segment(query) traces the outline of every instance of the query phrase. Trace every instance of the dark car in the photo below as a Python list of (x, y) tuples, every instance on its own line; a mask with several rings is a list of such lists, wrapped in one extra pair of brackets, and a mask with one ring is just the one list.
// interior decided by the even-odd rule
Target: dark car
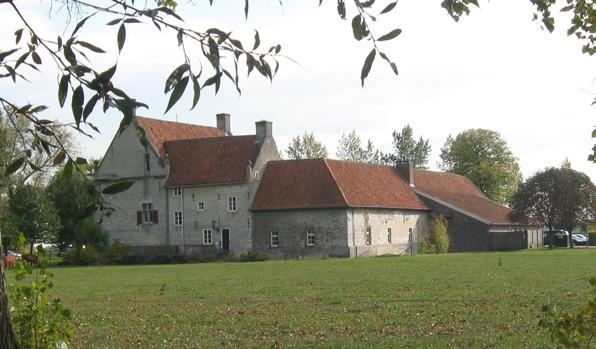
[(568, 239), (569, 233), (564, 230), (553, 230), (551, 231), (545, 231), (543, 236), (544, 240), (544, 246), (550, 246), (552, 242), (553, 246), (551, 247), (568, 247)]

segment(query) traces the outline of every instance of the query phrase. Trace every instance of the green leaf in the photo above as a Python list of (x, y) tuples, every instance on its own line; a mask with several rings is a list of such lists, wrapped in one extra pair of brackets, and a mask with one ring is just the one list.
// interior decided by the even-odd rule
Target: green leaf
[(70, 80), (70, 75), (63, 75), (60, 80), (59, 85), (58, 96), (60, 107), (63, 107), (68, 93), (68, 88)]
[(8, 176), (12, 174), (18, 170), (23, 164), (25, 160), (25, 157), (20, 157), (22, 158), (19, 158), (10, 163), (6, 168), (4, 174), (4, 176)]
[(109, 81), (113, 76), (115, 73), (117, 66), (118, 65), (115, 65), (103, 72), (99, 75), (99, 79), (105, 82)]
[(363, 19), (361, 15), (357, 15), (353, 18), (352, 23), (352, 28), (353, 34), (355, 39), (359, 41), (363, 39), (365, 35), (366, 31), (365, 21)]
[(257, 49), (259, 47), (260, 43), (260, 39), (259, 34), (257, 30), (255, 30), (255, 42), (253, 47), (253, 51)]
[(73, 171), (73, 164), (72, 160), (69, 159), (66, 163), (64, 167), (62, 179), (63, 183), (65, 182), (69, 182), (72, 177)]
[(59, 165), (63, 163), (66, 157), (66, 153), (64, 151), (60, 151), (54, 158), (53, 163), (53, 165)]
[(121, 24), (118, 31), (117, 36), (118, 47), (119, 51), (121, 51), (124, 45), (126, 37), (126, 32), (125, 25), (123, 24)]
[(94, 15), (95, 14), (93, 14), (86, 17), (77, 24), (74, 29), (72, 35), (71, 33), (71, 37), (74, 37), (75, 35), (78, 31), (85, 23), (88, 19)]
[(16, 30), (14, 34), (15, 36), (15, 43), (18, 44), (22, 37), (23, 29), (23, 28)]
[(132, 186), (133, 182), (131, 181), (123, 181), (111, 185), (102, 190), (103, 195), (104, 194), (114, 194), (122, 192), (128, 189)]
[(75, 43), (90, 50), (97, 53), (104, 53), (106, 52), (102, 49), (90, 43), (83, 41), (78, 41)]
[(77, 62), (76, 57), (70, 45), (70, 43), (67, 43), (64, 47), (63, 49), (64, 55), (67, 61), (73, 66), (77, 65)]
[(378, 41), (385, 41), (393, 39), (399, 35), (401, 34), (402, 30), (400, 29), (394, 29), (394, 30), (378, 38)]
[(181, 97), (187, 85), (189, 80), (189, 76), (185, 76), (187, 77), (182, 78), (175, 86), (170, 97), (165, 113), (167, 113), (177, 102)]
[(394, 1), (386, 6), (380, 13), (380, 14), (384, 14), (389, 12), (393, 10), (396, 6), (397, 5), (397, 1)]
[(117, 19), (115, 19), (107, 23), (106, 25), (115, 25), (121, 22), (123, 20), (119, 18)]
[(244, 9), (245, 17), (246, 18), (248, 17), (249, 5), (249, 0), (245, 0), (245, 5)]
[(173, 70), (169, 77), (167, 79), (165, 84), (164, 93), (166, 93), (170, 91), (174, 86), (182, 77), (183, 74), (190, 69), (188, 64), (184, 63)]
[(124, 20), (124, 23), (142, 23), (142, 22), (135, 18), (128, 18)]
[(370, 71), (373, 63), (376, 56), (376, 49), (373, 48), (369, 54), (367, 56), (363, 65), (361, 73), (361, 80), (362, 86), (364, 86), (364, 82)]
[(79, 85), (75, 90), (72, 99), (71, 107), (72, 107), (73, 116), (75, 120), (77, 127), (79, 126), (81, 119), (83, 109), (84, 97), (84, 93), (82, 85)]
[(94, 108), (97, 102), (100, 98), (99, 94), (96, 94), (91, 97), (91, 98), (87, 103), (83, 111), (83, 121), (86, 121), (89, 115), (90, 115)]
[(346, 10), (344, 0), (338, 0), (337, 11), (340, 18), (345, 20), (346, 18)]
[(17, 51), (19, 50), (17, 47), (16, 49), (12, 49), (4, 52), (0, 52), (0, 61), (1, 63), (4, 59), (5, 58)]
[(191, 110), (194, 109), (198, 102), (200, 97), (200, 85), (196, 76), (192, 75), (193, 89), (193, 100)]
[(34, 62), (35, 63), (39, 65), (43, 64), (42, 63), (42, 61), (40, 57), (37, 52), (33, 51), (31, 54)]

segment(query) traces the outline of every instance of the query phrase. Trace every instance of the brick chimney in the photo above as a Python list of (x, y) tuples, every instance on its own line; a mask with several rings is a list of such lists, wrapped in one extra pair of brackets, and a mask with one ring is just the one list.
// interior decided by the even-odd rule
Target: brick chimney
[(414, 176), (414, 172), (412, 164), (410, 160), (398, 160), (396, 164), (397, 171), (398, 171), (400, 175), (411, 187), (415, 187)]
[(266, 139), (268, 138), (272, 138), (272, 122), (263, 120), (255, 123), (256, 133), (256, 141), (257, 143), (261, 143)]
[(217, 128), (223, 131), (226, 136), (230, 136), (231, 135), (230, 126), (230, 114), (225, 113), (221, 113), (216, 115), (217, 119)]

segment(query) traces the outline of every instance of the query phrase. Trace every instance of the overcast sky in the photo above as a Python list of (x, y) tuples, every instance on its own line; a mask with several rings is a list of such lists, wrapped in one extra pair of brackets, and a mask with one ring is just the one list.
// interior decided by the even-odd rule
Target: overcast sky
[[(291, 138), (306, 131), (311, 132), (326, 145), (333, 158), (341, 134), (355, 129), (364, 141), (369, 139), (384, 152), (391, 149), (391, 132), (409, 123), (417, 136), (429, 137), (432, 150), (429, 166), (436, 170), (440, 151), (447, 137), (470, 128), (487, 128), (499, 132), (519, 160), (524, 178), (547, 166), (559, 166), (567, 156), (574, 168), (587, 174), (596, 182), (596, 166), (586, 160), (593, 145), (590, 135), (595, 122), (595, 107), (589, 106), (596, 92), (595, 58), (582, 55), (580, 41), (565, 35), (567, 27), (561, 17), (555, 34), (541, 30), (539, 24), (531, 21), (533, 10), (529, 1), (509, 0), (486, 2), (456, 24), (440, 6), (440, 1), (401, 0), (392, 14), (380, 16), (374, 33), (379, 36), (397, 27), (404, 30), (399, 37), (380, 46), (397, 64), (400, 74), (396, 77), (384, 62), (377, 60), (363, 89), (359, 77), (362, 64), (371, 47), (370, 42), (353, 40), (349, 21), (340, 21), (335, 10), (336, 1), (326, 0), (320, 8), (317, 1), (285, 1), (282, 9), (277, 0), (252, 0), (248, 20), (244, 20), (242, 1), (218, 0), (209, 8), (207, 0), (195, 0), (195, 5), (181, 4), (179, 10), (189, 27), (200, 29), (220, 27), (251, 43), (255, 28), (259, 30), (263, 47), (281, 43), (282, 53), (299, 63), (282, 59), (280, 71), (272, 83), (255, 74), (241, 80), (242, 96), (226, 81), (216, 97), (211, 91), (203, 93), (197, 108), (190, 112), (191, 95), (187, 94), (167, 115), (163, 115), (168, 97), (163, 94), (163, 83), (171, 71), (184, 61), (173, 34), (162, 34), (149, 25), (129, 26), (126, 44), (120, 59), (115, 82), (132, 96), (148, 104), (150, 110), (139, 110), (140, 115), (214, 126), (216, 113), (226, 112), (232, 115), (232, 133), (237, 134), (254, 133), (254, 122), (264, 119), (272, 121), (277, 146), (283, 153)], [(44, 55), (44, 74), (28, 72), (30, 83), (0, 80), (2, 95), (19, 103), (44, 103), (51, 106), (44, 117), (70, 121), (70, 108), (60, 110), (56, 103), (57, 72)], [(50, 1), (15, 1), (42, 37), (53, 38), (66, 31), (66, 19), (63, 13), (49, 15)], [(80, 39), (96, 43), (109, 54), (91, 56), (100, 71), (116, 62), (116, 27), (105, 27), (108, 17), (89, 21), (80, 34)], [(102, 157), (116, 131), (120, 117), (115, 113), (99, 113), (92, 114), (91, 121), (103, 131), (93, 139), (79, 138), (82, 155), (92, 157)], [(14, 43), (13, 31), (22, 26), (8, 4), (0, 4), (0, 20), (2, 24), (1, 49), (10, 48)]]

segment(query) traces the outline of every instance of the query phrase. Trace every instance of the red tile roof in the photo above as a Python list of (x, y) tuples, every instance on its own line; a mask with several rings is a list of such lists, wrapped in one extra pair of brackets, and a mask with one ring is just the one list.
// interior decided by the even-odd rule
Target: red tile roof
[(214, 127), (204, 126), (154, 119), (136, 116), (138, 123), (145, 131), (147, 139), (148, 139), (160, 156), (165, 156), (164, 142), (168, 141), (199, 138), (216, 137), (226, 136), (223, 131)]
[(166, 185), (171, 186), (176, 186), (202, 184), (210, 184), (245, 181), (248, 163), (254, 162), (258, 154), (258, 148), (255, 141), (255, 135), (250, 136), (235, 136), (204, 138), (165, 142), (165, 150), (169, 156), (170, 166), (170, 173)]
[(414, 170), (414, 174), (415, 188), (419, 191), (424, 193), (432, 197), (447, 203), (479, 217), (484, 220), (492, 224), (515, 224), (509, 217), (511, 209), (488, 199), (467, 177), (451, 173), (420, 170)]
[(365, 207), (420, 209), (429, 209), (422, 201), (401, 178), (393, 167), (323, 159), (314, 159), (310, 160), (272, 161), (268, 163), (250, 210), (270, 210), (326, 208)]

